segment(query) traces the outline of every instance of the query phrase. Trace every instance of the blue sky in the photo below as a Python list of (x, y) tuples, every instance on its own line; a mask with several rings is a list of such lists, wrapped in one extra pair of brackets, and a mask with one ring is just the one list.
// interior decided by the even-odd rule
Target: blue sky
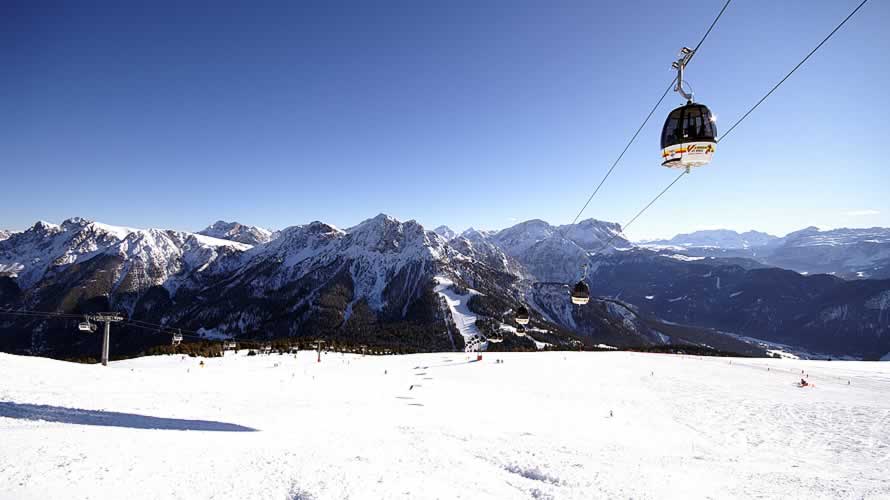
[[(697, 43), (722, 1), (612, 2), (294, 2), (238, 7), (158, 2), (150, 5), (5, 3), (0, 8), (0, 113), (0, 228), (23, 229), (39, 219), (57, 222), (76, 215), (114, 224), (197, 230), (220, 218), (273, 228), (321, 220), (345, 227), (382, 212), (429, 226), (500, 228), (531, 217), (567, 224), (671, 79), (670, 64), (680, 47)], [(721, 144), (712, 164), (687, 176), (627, 231), (632, 238), (663, 236), (704, 228), (757, 229), (781, 234), (810, 225), (838, 227), (890, 226), (890, 172), (878, 154), (890, 135), (890, 2), (871, 1), (821, 50)], [(852, 0), (734, 1), (686, 72), (698, 99), (718, 115), (718, 130), (725, 129), (774, 84), (859, 2)], [(624, 223), (677, 174), (659, 166), (659, 132), (665, 115), (683, 100), (671, 94), (583, 216)]]

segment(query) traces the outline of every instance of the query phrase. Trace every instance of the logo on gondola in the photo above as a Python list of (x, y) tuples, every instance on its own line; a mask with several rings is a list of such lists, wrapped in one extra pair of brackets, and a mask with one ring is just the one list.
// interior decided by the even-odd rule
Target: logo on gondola
[(710, 144), (706, 145), (693, 145), (688, 147), (688, 153), (693, 154), (710, 154), (714, 152), (714, 147)]

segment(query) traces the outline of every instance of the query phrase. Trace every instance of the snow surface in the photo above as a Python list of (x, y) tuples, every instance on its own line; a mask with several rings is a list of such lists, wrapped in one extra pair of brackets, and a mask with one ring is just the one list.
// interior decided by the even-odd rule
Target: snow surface
[[(486, 354), (480, 363), (462, 352), (380, 357), (328, 354), (317, 364), (315, 352), (249, 357), (242, 353), (203, 361), (170, 355), (115, 362), (106, 367), (0, 354), (0, 497), (17, 499), (78, 498), (108, 499), (203, 498), (359, 499), (494, 498), (890, 498), (890, 363), (709, 358), (620, 352)], [(813, 387), (795, 386), (805, 376)]]

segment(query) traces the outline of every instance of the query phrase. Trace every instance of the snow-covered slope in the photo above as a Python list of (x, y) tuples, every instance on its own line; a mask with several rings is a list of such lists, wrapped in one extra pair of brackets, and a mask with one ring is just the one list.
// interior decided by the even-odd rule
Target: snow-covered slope
[[(616, 352), (490, 353), (479, 362), (463, 353), (371, 357), (325, 353), (317, 364), (315, 352), (250, 357), (241, 354), (202, 360), (171, 355), (112, 362), (107, 368), (0, 354), (0, 496), (22, 500), (51, 498), (90, 499), (223, 498), (230, 499), (421, 499), (774, 498), (825, 499), (890, 497), (887, 456), (890, 445), (890, 363), (709, 358)], [(812, 385), (806, 389), (795, 386), (802, 376)]]
[(489, 239), (484, 237), (479, 233), (465, 233), (450, 240), (448, 245), (463, 256), (488, 266), (497, 271), (525, 278), (527, 274), (523, 266), (514, 258), (508, 255)]
[(443, 276), (435, 277), (436, 284), (434, 291), (442, 297), (451, 315), (454, 325), (463, 338), (465, 345), (469, 346), (471, 350), (485, 349), (485, 344), (481, 342), (484, 338), (476, 325), (477, 315), (469, 309), (468, 303), (471, 296), (480, 294), (475, 290), (469, 288), (465, 294), (459, 293), (453, 289), (454, 282)]
[(12, 231), (2, 230), (0, 230), (0, 241), (4, 240), (9, 238), (13, 233)]
[(276, 233), (263, 228), (252, 226), (244, 225), (237, 222), (228, 222), (219, 220), (198, 233), (204, 235), (220, 239), (234, 241), (250, 245), (258, 245), (271, 241)]

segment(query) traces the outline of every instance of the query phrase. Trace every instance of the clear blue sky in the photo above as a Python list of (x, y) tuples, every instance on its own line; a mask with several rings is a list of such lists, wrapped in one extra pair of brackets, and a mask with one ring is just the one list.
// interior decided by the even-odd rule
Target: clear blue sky
[[(23, 229), (39, 219), (56, 222), (78, 215), (113, 224), (197, 230), (220, 218), (273, 228), (321, 220), (345, 227), (382, 212), (432, 226), (499, 228), (529, 218), (568, 223), (672, 77), (670, 64), (681, 45), (694, 46), (722, 4), (722, 0), (683, 1), (575, 2), (282, 2), (279, 6), (179, 5), (175, 2), (125, 2), (139, 7), (4, 2), (0, 8), (0, 228)], [(885, 158), (890, 126), (890, 2), (873, 0), (720, 146), (712, 164), (687, 176), (627, 232), (635, 239), (705, 228), (758, 229), (780, 234), (806, 226), (890, 226), (890, 175)], [(687, 75), (698, 100), (711, 106), (724, 130), (795, 64), (857, 4), (858, 0), (735, 0), (690, 66)], [(677, 174), (660, 167), (659, 132), (666, 113), (683, 101), (671, 93), (584, 216), (624, 223)]]

